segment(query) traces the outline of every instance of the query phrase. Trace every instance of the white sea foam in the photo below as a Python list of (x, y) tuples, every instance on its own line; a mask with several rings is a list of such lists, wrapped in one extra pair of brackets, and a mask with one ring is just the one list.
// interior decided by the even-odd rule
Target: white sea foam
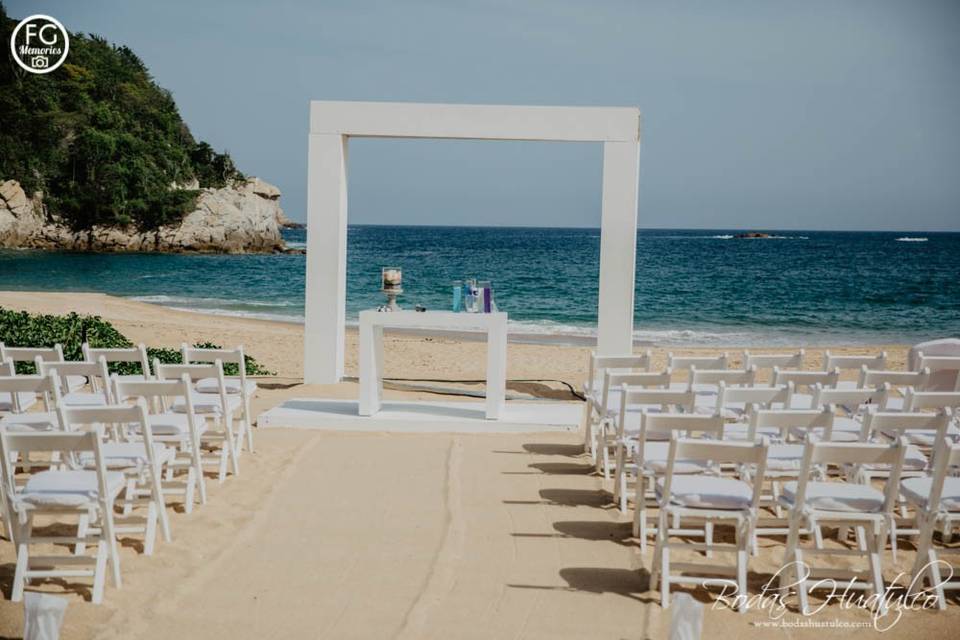
[(927, 242), (929, 238), (925, 237), (901, 237), (896, 239), (896, 241), (901, 242)]

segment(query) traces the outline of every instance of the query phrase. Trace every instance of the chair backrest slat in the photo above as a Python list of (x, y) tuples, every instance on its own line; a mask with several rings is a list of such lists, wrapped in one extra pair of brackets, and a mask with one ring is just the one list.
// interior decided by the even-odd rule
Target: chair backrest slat
[(884, 370), (888, 356), (886, 350), (876, 355), (842, 355), (832, 354), (828, 349), (824, 355), (824, 371), (829, 371), (834, 369), (847, 370), (860, 370), (864, 367), (870, 370)]
[(109, 363), (135, 363), (140, 365), (143, 376), (150, 376), (149, 362), (147, 352), (145, 345), (141, 343), (135, 347), (125, 348), (93, 348), (87, 343), (82, 344), (82, 350), (85, 360), (91, 362), (96, 362), (101, 356)]
[(588, 377), (586, 382), (588, 394), (595, 391), (594, 386), (600, 381), (605, 379), (607, 373), (626, 373), (649, 372), (652, 365), (652, 352), (648, 350), (641, 354), (634, 354), (614, 356), (601, 356), (592, 351), (588, 360)]
[(826, 372), (818, 371), (784, 371), (775, 366), (773, 376), (773, 386), (782, 385), (790, 382), (794, 383), (796, 389), (803, 387), (811, 388), (818, 383), (825, 387), (831, 388), (836, 387), (839, 377), (839, 369), (834, 369)]
[(112, 400), (112, 396), (109, 386), (109, 375), (106, 360), (101, 356), (96, 362), (76, 361), (44, 361), (39, 358), (35, 361), (40, 375), (47, 375), (54, 371), (59, 378), (62, 393), (69, 393), (69, 387), (68, 376), (84, 376), (90, 381), (92, 389), (96, 392), (103, 393), (108, 403)]
[(728, 353), (723, 353), (718, 356), (676, 356), (672, 352), (667, 354), (667, 366), (675, 371), (688, 370), (694, 367), (700, 369), (724, 369), (728, 368)]
[(729, 386), (752, 386), (756, 379), (757, 367), (754, 365), (742, 370), (730, 369), (700, 369), (695, 367), (691, 367), (691, 376), (690, 380), (692, 385), (717, 385), (721, 382)]
[(795, 353), (777, 354), (759, 354), (751, 353), (746, 350), (743, 353), (743, 364), (744, 368), (756, 367), (758, 370), (771, 369), (775, 367), (782, 369), (802, 369), (805, 355), (805, 350), (802, 349)]
[(38, 357), (45, 361), (64, 361), (62, 346), (58, 343), (53, 347), (9, 347), (0, 342), (0, 361), (5, 360), (12, 360), (15, 362), (34, 362)]

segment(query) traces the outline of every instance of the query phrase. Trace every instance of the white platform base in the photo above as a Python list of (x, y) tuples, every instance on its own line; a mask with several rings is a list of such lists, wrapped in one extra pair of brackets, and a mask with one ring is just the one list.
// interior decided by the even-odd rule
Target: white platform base
[(549, 401), (537, 402), (507, 401), (498, 420), (485, 419), (485, 402), (415, 401), (384, 401), (380, 411), (372, 416), (360, 416), (358, 401), (310, 398), (294, 398), (261, 414), (257, 421), (258, 427), (287, 427), (350, 431), (443, 432), (476, 433), (532, 432), (555, 431), (578, 431), (583, 413), (582, 403)]

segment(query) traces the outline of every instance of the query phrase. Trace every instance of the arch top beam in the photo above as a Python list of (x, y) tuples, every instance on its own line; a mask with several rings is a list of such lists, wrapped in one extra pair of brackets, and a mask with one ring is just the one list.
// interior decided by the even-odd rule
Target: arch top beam
[(433, 138), (592, 142), (638, 142), (640, 137), (640, 110), (635, 107), (590, 107), (434, 104), (391, 102), (310, 101), (310, 134), (364, 137)]

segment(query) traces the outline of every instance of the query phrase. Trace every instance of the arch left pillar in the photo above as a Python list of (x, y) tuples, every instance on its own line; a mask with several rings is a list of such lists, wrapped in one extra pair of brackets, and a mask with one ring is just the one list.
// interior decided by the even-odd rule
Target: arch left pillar
[(344, 135), (311, 133), (309, 137), (307, 195), (307, 244), (305, 289), (304, 382), (308, 384), (333, 384), (339, 382), (344, 373), (347, 246), (347, 181), (348, 137)]

